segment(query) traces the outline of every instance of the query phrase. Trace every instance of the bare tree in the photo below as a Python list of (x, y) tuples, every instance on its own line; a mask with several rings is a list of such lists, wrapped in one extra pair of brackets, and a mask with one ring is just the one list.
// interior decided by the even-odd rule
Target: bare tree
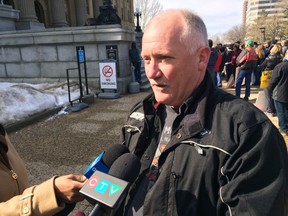
[[(258, 42), (263, 42), (263, 40), (270, 38), (270, 35), (266, 34), (268, 33), (267, 23), (269, 19), (268, 16), (268, 14), (264, 11), (266, 10), (262, 10), (260, 14), (260, 17), (256, 18), (253, 22), (254, 23), (250, 25), (247, 30), (246, 37), (247, 38), (253, 38), (253, 40)], [(265, 39), (261, 29), (262, 28), (264, 28), (265, 33)]]
[(271, 39), (273, 40), (277, 38), (278, 39), (279, 39), (284, 36), (284, 30), (285, 26), (281, 20), (281, 17), (277, 16), (272, 16), (271, 19), (269, 19), (266, 26), (267, 26), (268, 34), (269, 34)]
[(246, 28), (241, 25), (237, 25), (233, 27), (224, 34), (224, 39), (226, 42), (227, 43), (233, 43), (237, 41), (244, 41), (245, 36), (246, 32)]
[[(287, 18), (288, 14), (288, 0), (280, 0), (281, 9), (278, 13), (274, 15), (270, 15), (264, 10), (261, 12), (260, 17), (254, 20), (254, 24), (250, 26), (249, 27), (247, 35), (252, 37), (253, 38), (258, 41), (263, 41), (264, 39), (268, 40), (272, 40), (276, 39), (277, 40), (288, 37), (288, 22), (286, 18)], [(261, 31), (262, 28), (262, 33)]]
[(135, 9), (140, 11), (141, 13), (141, 20), (140, 24), (142, 29), (144, 29), (149, 20), (158, 13), (163, 10), (163, 5), (157, 0), (134, 0), (134, 7)]

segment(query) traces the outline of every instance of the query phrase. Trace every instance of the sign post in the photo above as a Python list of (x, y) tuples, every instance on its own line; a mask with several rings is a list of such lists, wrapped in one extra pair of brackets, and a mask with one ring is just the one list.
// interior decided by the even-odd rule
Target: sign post
[[(87, 73), (86, 61), (85, 54), (85, 50), (84, 46), (76, 46), (77, 66), (79, 67), (75, 68), (70, 68), (66, 69), (67, 80), (68, 90), (68, 96), (71, 107), (72, 108), (67, 109), (68, 111), (70, 110), (76, 112), (88, 107), (88, 103), (93, 103), (94, 101), (94, 94), (89, 94), (88, 82)], [(79, 97), (71, 99), (71, 95), (70, 90), (71, 85), (70, 80), (70, 72), (78, 69), (78, 76), (79, 82), (78, 80), (79, 90)], [(82, 73), (81, 71), (84, 67), (84, 74), (86, 89), (86, 93), (84, 96), (83, 94), (82, 77)], [(80, 102), (75, 104), (72, 103), (76, 101)], [(83, 66), (83, 67), (80, 66), (84, 65)]]
[(101, 98), (119, 98), (121, 94), (117, 93), (117, 78), (116, 61), (113, 59), (107, 59), (109, 60), (104, 60), (99, 63), (100, 79), (100, 88), (102, 92), (98, 94), (98, 97)]
[(88, 95), (89, 93), (88, 88), (87, 71), (85, 55), (85, 51), (84, 46), (77, 46), (76, 49), (77, 57), (78, 71), (79, 77), (80, 93), (81, 99), (83, 96), (82, 83), (82, 79), (81, 68), (80, 64), (84, 63), (84, 73), (86, 89), (86, 94)]

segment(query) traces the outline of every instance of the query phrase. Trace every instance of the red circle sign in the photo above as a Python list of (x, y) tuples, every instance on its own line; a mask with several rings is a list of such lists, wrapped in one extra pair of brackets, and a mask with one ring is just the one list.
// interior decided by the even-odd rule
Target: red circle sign
[(112, 76), (113, 74), (113, 69), (108, 65), (107, 65), (103, 67), (102, 70), (103, 75), (108, 78)]

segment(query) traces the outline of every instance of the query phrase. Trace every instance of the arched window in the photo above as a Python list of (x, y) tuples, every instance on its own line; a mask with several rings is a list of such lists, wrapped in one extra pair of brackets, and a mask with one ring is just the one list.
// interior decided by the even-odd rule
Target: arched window
[(34, 1), (34, 3), (37, 19), (38, 17), (39, 22), (44, 24), (45, 26), (46, 27), (47, 27), (45, 22), (45, 18), (44, 11), (42, 6), (38, 1)]

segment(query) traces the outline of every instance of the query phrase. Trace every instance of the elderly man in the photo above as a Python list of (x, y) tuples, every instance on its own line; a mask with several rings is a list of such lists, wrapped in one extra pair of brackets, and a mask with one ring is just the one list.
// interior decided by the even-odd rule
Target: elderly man
[(251, 104), (221, 90), (216, 89), (206, 68), (210, 55), (205, 24), (200, 17), (186, 10), (168, 10), (157, 15), (153, 18), (145, 29), (142, 43), (142, 55), (145, 65), (145, 71), (153, 90), (152, 94), (134, 106), (125, 125), (122, 129), (122, 142), (135, 154), (141, 159), (141, 170), (138, 178), (130, 188), (125, 204), (118, 213), (122, 215), (180, 215), (212, 216), (217, 215), (287, 215), (287, 151), (282, 136), (265, 115)]

